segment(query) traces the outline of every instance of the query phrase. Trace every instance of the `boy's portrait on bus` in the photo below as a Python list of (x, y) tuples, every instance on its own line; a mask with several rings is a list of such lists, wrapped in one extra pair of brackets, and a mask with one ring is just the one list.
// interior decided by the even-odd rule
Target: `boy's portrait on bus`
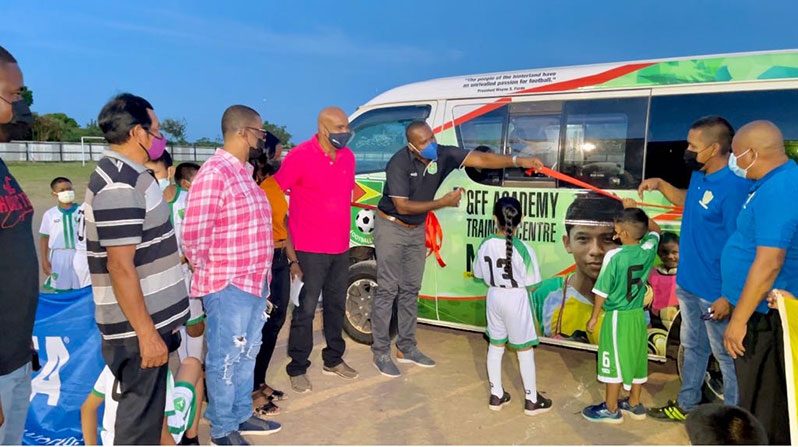
[(574, 261), (573, 272), (545, 280), (539, 284), (531, 295), (532, 303), (540, 333), (547, 337), (563, 338), (596, 344), (599, 332), (587, 333), (586, 326), (591, 315), (593, 304), (593, 287), (600, 271), (605, 254), (619, 245), (613, 239), (613, 219), (622, 208), (621, 202), (592, 193), (576, 195), (574, 200), (567, 209), (564, 222), (566, 231), (563, 237), (563, 243), (567, 252), (573, 256)]

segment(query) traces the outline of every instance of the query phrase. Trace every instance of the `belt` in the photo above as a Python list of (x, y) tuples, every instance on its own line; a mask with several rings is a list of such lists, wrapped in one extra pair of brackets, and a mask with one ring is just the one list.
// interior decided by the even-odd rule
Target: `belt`
[(389, 221), (397, 224), (404, 227), (409, 228), (414, 228), (418, 227), (418, 225), (408, 224), (393, 216), (389, 215), (378, 209), (377, 211), (377, 215)]
[(275, 241), (274, 244), (274, 249), (282, 249), (286, 247), (286, 240), (281, 240), (279, 241)]

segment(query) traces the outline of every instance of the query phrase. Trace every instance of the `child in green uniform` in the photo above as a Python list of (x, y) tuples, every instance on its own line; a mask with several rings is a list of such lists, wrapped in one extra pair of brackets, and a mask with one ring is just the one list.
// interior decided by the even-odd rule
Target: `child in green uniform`
[[(640, 403), (642, 385), (647, 379), (647, 331), (644, 313), (644, 298), (646, 291), (646, 281), (655, 261), (659, 239), (659, 226), (630, 200), (624, 200), (625, 208), (615, 220), (616, 237), (621, 241), (622, 246), (607, 253), (594, 289), (595, 299), (593, 313), (587, 328), (589, 332), (594, 332), (601, 310), (605, 312), (599, 339), (597, 373), (599, 381), (606, 384), (606, 402), (584, 408), (582, 415), (591, 422), (622, 423), (622, 411), (634, 419), (644, 419), (646, 415), (645, 407)], [(619, 401), (621, 385), (631, 394), (628, 398)]]

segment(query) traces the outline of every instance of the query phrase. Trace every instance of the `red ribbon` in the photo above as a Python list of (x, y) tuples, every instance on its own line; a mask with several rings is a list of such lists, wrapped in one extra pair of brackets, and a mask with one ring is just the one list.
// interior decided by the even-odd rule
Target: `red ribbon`
[(442, 228), (434, 212), (428, 211), (425, 223), (425, 245), (428, 250), (426, 257), (428, 257), (433, 253), (440, 267), (446, 267), (446, 264), (443, 260), (440, 253), (443, 241), (443, 233)]
[[(443, 239), (443, 233), (442, 228), (434, 212), (430, 211), (427, 215), (425, 223), (425, 245), (427, 249), (427, 257), (434, 254), (436, 260), (441, 267), (446, 267), (446, 263), (443, 260), (440, 252), (442, 247)], [(619, 196), (562, 173), (543, 166), (539, 170), (530, 169), (526, 171), (526, 175), (531, 175), (536, 172), (597, 193), (604, 196), (617, 200), (622, 200)], [(682, 214), (682, 207), (637, 202), (637, 204), (645, 207), (665, 209), (672, 212)], [(351, 205), (358, 208), (375, 210), (376, 206), (352, 202)]]
[[(528, 169), (526, 172), (527, 175), (531, 175), (536, 172), (565, 182), (597, 193), (610, 198), (621, 201), (622, 199), (618, 196), (607, 191), (589, 184), (585, 182), (546, 167), (542, 167), (536, 170), (534, 169)], [(652, 204), (643, 202), (635, 202), (639, 205), (646, 207), (664, 209), (678, 213), (682, 213), (682, 207), (667, 205)]]

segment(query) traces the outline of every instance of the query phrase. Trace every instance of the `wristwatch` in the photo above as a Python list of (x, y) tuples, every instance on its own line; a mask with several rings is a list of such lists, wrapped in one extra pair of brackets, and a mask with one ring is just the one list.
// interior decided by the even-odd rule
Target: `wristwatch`
[(514, 167), (519, 167), (517, 163), (517, 156), (513, 155), (512, 158), (512, 162)]

